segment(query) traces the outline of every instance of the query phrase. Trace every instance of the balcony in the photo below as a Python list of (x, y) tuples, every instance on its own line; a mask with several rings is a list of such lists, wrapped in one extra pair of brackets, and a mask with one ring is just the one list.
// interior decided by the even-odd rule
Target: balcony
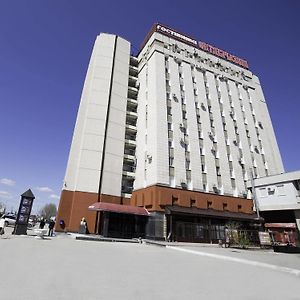
[(135, 177), (135, 172), (123, 170), (122, 175), (126, 177), (126, 178), (130, 178), (134, 179)]
[(132, 134), (136, 134), (137, 130), (136, 126), (130, 125), (131, 124), (126, 124), (126, 133)]
[(137, 100), (132, 98), (128, 98), (127, 101), (127, 109), (131, 108), (135, 108), (136, 109), (138, 105), (138, 101)]
[(133, 56), (130, 56), (130, 66), (138, 67), (138, 58)]
[(127, 116), (126, 120), (127, 122), (127, 119), (136, 120), (138, 116), (136, 112), (131, 111), (127, 111), (126, 116)]
[(136, 141), (136, 135), (134, 134), (132, 134), (126, 131), (125, 134), (125, 139), (128, 140)]
[(134, 66), (130, 65), (129, 68), (129, 75), (137, 78), (138, 76), (138, 68)]
[(124, 151), (124, 157), (126, 156), (130, 157), (128, 156), (132, 156), (134, 159), (135, 155), (135, 150), (130, 148), (125, 148)]

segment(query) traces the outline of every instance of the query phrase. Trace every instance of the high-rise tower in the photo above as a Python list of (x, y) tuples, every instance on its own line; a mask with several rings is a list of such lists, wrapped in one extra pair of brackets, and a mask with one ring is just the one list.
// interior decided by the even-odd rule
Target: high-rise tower
[(172, 237), (185, 240), (184, 224), (189, 223), (193, 226), (215, 224), (223, 230), (226, 220), (238, 220), (242, 222), (249, 222), (254, 219), (251, 194), (247, 189), (247, 181), (251, 178), (283, 173), (283, 166), (268, 111), (259, 80), (249, 69), (246, 61), (217, 48), (159, 24), (155, 24), (145, 40), (137, 57), (130, 56), (130, 43), (115, 35), (101, 34), (97, 37), (87, 74), (77, 118), (59, 210), (59, 218), (63, 218), (70, 230), (75, 230), (82, 215), (88, 216), (90, 224), (96, 224), (96, 214), (88, 211), (88, 206), (96, 202), (106, 202), (124, 205), (128, 204), (144, 207), (152, 213), (148, 223), (148, 235), (157, 238)]

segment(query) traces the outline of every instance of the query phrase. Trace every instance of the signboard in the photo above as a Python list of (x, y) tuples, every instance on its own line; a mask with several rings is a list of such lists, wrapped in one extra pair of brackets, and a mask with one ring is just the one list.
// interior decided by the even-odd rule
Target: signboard
[(226, 60), (230, 61), (247, 69), (248, 69), (248, 64), (246, 60), (239, 58), (222, 50), (208, 44), (204, 42), (199, 42), (199, 48), (205, 51), (214, 55), (222, 58)]
[(17, 235), (23, 234), (27, 235), (27, 227), (33, 203), (33, 201), (35, 198), (31, 190), (29, 188), (29, 190), (22, 194), (19, 208), (18, 212), (15, 226), (14, 231), (13, 233)]
[(259, 235), (260, 245), (265, 246), (272, 246), (272, 243), (271, 238), (269, 232), (259, 232)]
[(142, 48), (146, 43), (148, 39), (149, 39), (153, 32), (158, 32), (169, 37), (192, 46), (196, 48), (204, 51), (233, 63), (246, 69), (248, 69), (248, 63), (247, 61), (229, 53), (204, 42), (200, 41), (199, 42), (196, 40), (184, 34), (180, 33), (179, 32), (164, 25), (158, 24), (154, 24), (146, 38), (142, 44)]
[(198, 47), (198, 42), (195, 40), (187, 36), (180, 33), (165, 26), (163, 26), (159, 24), (157, 24), (156, 27), (156, 31), (159, 32), (163, 33), (165, 35), (170, 36), (170, 37), (181, 41), (186, 43), (191, 44), (196, 47)]

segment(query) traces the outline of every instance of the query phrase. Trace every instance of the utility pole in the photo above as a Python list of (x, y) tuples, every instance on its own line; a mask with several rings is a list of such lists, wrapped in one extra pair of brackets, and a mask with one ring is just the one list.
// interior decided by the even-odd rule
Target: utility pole
[(252, 195), (255, 205), (257, 216), (260, 220), (259, 206), (259, 202), (258, 204), (255, 188), (254, 180), (253, 171), (251, 167), (250, 169), (251, 183), (252, 191)]

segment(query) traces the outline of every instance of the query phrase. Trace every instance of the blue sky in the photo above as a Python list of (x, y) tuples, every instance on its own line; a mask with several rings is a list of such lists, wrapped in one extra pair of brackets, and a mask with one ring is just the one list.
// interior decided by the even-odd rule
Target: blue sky
[(58, 203), (83, 84), (93, 44), (97, 34), (104, 32), (117, 34), (131, 41), (135, 53), (153, 23), (160, 22), (200, 40), (211, 44), (247, 60), (252, 71), (260, 77), (280, 149), (286, 171), (300, 170), (299, 150), (300, 142), (298, 134), (300, 127), (299, 69), (300, 35), (299, 0), (273, 1), (254, 0), (249, 2), (228, 0), (224, 1), (133, 1), (19, 0), (1, 0), (0, 5), (0, 202), (4, 202), (8, 209), (17, 208), (21, 193), (31, 188), (36, 196), (34, 207), (35, 212), (46, 203)]

